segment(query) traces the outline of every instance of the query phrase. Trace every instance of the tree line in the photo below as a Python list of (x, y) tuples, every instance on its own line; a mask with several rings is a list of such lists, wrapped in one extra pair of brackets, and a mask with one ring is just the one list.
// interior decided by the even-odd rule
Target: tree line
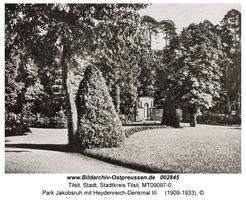
[[(175, 113), (175, 108), (181, 108), (185, 111), (190, 113), (191, 124), (195, 125), (195, 117), (198, 109), (202, 110), (209, 109), (215, 111), (226, 110), (226, 114), (231, 115), (233, 108), (239, 116), (241, 107), (241, 15), (239, 11), (233, 9), (227, 13), (217, 26), (206, 20), (198, 24), (191, 24), (182, 30), (180, 34), (176, 33), (175, 24), (169, 20), (159, 22), (148, 16), (140, 16), (137, 11), (148, 6), (144, 4), (5, 4), (5, 98), (6, 120), (15, 115), (16, 120), (22, 121), (28, 114), (36, 116), (41, 115), (51, 117), (64, 108), (67, 118), (69, 139), (74, 136), (78, 128), (78, 110), (75, 99), (79, 84), (83, 79), (87, 66), (92, 65), (101, 71), (116, 111), (121, 116), (135, 116), (138, 97), (142, 95), (155, 97), (156, 103), (162, 106), (164, 110), (162, 123), (167, 125), (178, 126), (177, 117)], [(163, 50), (153, 50), (151, 46), (152, 36), (159, 33), (164, 33), (166, 43)]]

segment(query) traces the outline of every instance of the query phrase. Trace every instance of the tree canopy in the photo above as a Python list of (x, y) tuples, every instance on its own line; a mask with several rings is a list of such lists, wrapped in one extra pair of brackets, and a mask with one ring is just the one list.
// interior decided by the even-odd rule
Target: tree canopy
[(241, 112), (241, 13), (235, 9), (231, 9), (225, 16), (222, 20), (220, 24), (219, 30), (221, 37), (222, 42), (223, 50), (225, 57), (223, 64), (224, 70), (224, 75), (225, 79), (224, 79), (226, 98), (226, 102), (229, 115), (232, 110), (232, 105), (236, 111), (239, 116)]
[(180, 106), (185, 107), (194, 113), (195, 113), (198, 108), (204, 108), (208, 109), (215, 105), (216, 99), (219, 99), (221, 88), (220, 81), (222, 74), (222, 70), (220, 66), (220, 60), (222, 56), (220, 37), (216, 34), (214, 25), (213, 25), (208, 21), (204, 21), (203, 23), (197, 24), (192, 24), (187, 28), (183, 29), (180, 35), (172, 40), (171, 44), (163, 52), (162, 64), (158, 70), (157, 82), (158, 92), (161, 98), (165, 99), (167, 106), (171, 104), (176, 104), (176, 107)]
[[(190, 112), (190, 116), (195, 116), (197, 109), (222, 111), (226, 107), (229, 114), (235, 109), (240, 116), (241, 102), (241, 13), (233, 9), (226, 14), (219, 25), (214, 25), (207, 20), (197, 24), (192, 23), (177, 35), (175, 24), (170, 20), (164, 19), (159, 21), (149, 16), (140, 16), (137, 11), (148, 6), (144, 4), (5, 4), (5, 99), (6, 115), (13, 114), (22, 120), (32, 115), (51, 117), (55, 117), (60, 110), (65, 109), (68, 122), (69, 142), (73, 141), (78, 127), (78, 109), (75, 103), (75, 97), (80, 83), (83, 79), (87, 66), (93, 65), (101, 71), (116, 111), (117, 115), (127, 116), (129, 120), (135, 120), (138, 97), (143, 96), (155, 96), (155, 102), (164, 108), (164, 117), (175, 118), (175, 109), (180, 108)], [(153, 37), (163, 37), (163, 49), (153, 49)]]

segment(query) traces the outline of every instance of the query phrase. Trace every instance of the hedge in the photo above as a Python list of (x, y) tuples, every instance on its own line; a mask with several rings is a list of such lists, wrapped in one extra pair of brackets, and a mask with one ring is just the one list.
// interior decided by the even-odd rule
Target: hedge
[(75, 137), (78, 145), (77, 149), (93, 148), (98, 147), (96, 148), (118, 147), (123, 145), (125, 139), (123, 130), (121, 122), (113, 104), (112, 99), (108, 91), (106, 83), (100, 71), (96, 67), (92, 66), (88, 66), (85, 71), (84, 78), (81, 82), (77, 94), (76, 101), (78, 112), (78, 129)]

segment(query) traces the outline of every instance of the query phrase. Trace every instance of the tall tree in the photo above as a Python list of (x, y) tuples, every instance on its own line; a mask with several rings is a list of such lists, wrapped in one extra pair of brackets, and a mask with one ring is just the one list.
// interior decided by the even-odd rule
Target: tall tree
[(25, 114), (29, 112), (31, 108), (30, 105), (34, 103), (35, 98), (43, 92), (43, 89), (38, 76), (38, 70), (37, 66), (34, 62), (33, 58), (28, 51), (28, 46), (24, 46), (16, 29), (18, 21), (22, 20), (23, 15), (20, 15), (17, 5), (11, 5), (6, 6), (6, 13), (5, 18), (6, 22), (5, 27), (5, 90), (6, 114), (13, 113), (19, 115), (18, 118), (22, 120)]
[(224, 54), (225, 52), (225, 58), (223, 63), (224, 71), (225, 82), (226, 96), (226, 101), (228, 114), (231, 115), (232, 107), (234, 103), (234, 108), (237, 112), (237, 115), (240, 115), (241, 111), (241, 13), (233, 8), (225, 15), (220, 24), (220, 33), (222, 41), (223, 49)]
[[(16, 41), (21, 49), (25, 47), (34, 59), (36, 64), (40, 66), (44, 65), (48, 67), (54, 67), (54, 62), (60, 63), (62, 70), (62, 74), (63, 86), (67, 102), (68, 128), (68, 132), (69, 144), (73, 144), (73, 138), (77, 128), (77, 110), (74, 99), (75, 96), (72, 84), (73, 75), (77, 70), (85, 67), (77, 60), (88, 60), (92, 61), (96, 59), (96, 52), (101, 51), (103, 56), (110, 55), (110, 59), (113, 60), (115, 55), (120, 48), (122, 54), (128, 50), (127, 46), (132, 44), (131, 37), (128, 37), (135, 25), (136, 11), (146, 5), (140, 4), (13, 4), (6, 4), (6, 14), (8, 19), (12, 19), (11, 24), (17, 36)], [(105, 37), (101, 38), (101, 26), (104, 25), (104, 30)], [(111, 66), (115, 71), (111, 74), (117, 73), (115, 63)], [(41, 50), (44, 46), (48, 47), (48, 53)], [(134, 69), (135, 64), (127, 65), (130, 69)], [(105, 43), (110, 43), (114, 46), (108, 49), (109, 45), (105, 45)], [(129, 62), (129, 57), (123, 58)], [(128, 51), (126, 56), (133, 52)], [(135, 58), (132, 55), (130, 59)]]
[[(215, 99), (219, 97), (221, 89), (220, 79), (222, 75), (220, 65), (220, 59), (222, 55), (220, 37), (215, 33), (214, 26), (208, 21), (204, 21), (203, 23), (197, 24), (192, 24), (187, 28), (182, 31), (179, 37), (172, 41), (170, 47), (165, 50), (163, 56), (163, 63), (160, 68), (158, 86), (160, 88), (164, 88), (162, 95), (166, 105), (173, 105), (186, 107), (190, 113), (190, 120), (191, 126), (196, 126), (196, 113), (198, 108), (210, 108), (216, 103)], [(164, 112), (164, 117), (166, 116)]]
[[(161, 56), (161, 51), (168, 46), (171, 39), (177, 35), (175, 30), (176, 30), (175, 24), (170, 20), (163, 20), (159, 22), (149, 16), (143, 16), (141, 20), (142, 22), (142, 34), (145, 39), (143, 43), (145, 47), (142, 52), (141, 55), (140, 66), (141, 64), (141, 72), (138, 79), (140, 83), (139, 90), (139, 95), (146, 96), (154, 96), (156, 88), (155, 87), (155, 79), (157, 67), (159, 65)], [(155, 49), (154, 45), (154, 41), (153, 37), (158, 37), (161, 43), (162, 49)]]
[[(117, 111), (118, 113), (125, 114), (130, 114), (132, 113), (127, 113), (125, 109), (120, 109), (136, 103), (132, 102), (128, 105), (124, 104), (122, 97), (129, 96), (129, 92), (134, 96), (136, 95), (130, 92), (132, 91), (125, 89), (131, 87), (129, 83), (133, 84), (133, 87), (137, 85), (136, 78), (139, 74), (140, 66), (138, 65), (139, 59), (141, 52), (141, 46), (139, 43), (140, 37), (139, 30), (140, 22), (139, 24), (140, 18), (137, 13), (132, 12), (132, 9), (122, 8), (117, 11), (117, 18), (108, 19), (107, 21), (100, 21), (96, 29), (98, 32), (97, 43), (98, 48), (94, 57), (94, 63), (102, 72), (106, 80)], [(130, 21), (128, 17), (129, 16), (133, 17)]]

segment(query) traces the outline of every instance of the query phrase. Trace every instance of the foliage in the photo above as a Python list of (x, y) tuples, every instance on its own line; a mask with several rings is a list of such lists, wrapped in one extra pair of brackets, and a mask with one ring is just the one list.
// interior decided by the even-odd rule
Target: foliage
[(63, 118), (59, 117), (43, 117), (45, 118), (41, 118), (37, 120), (29, 120), (29, 126), (33, 127), (46, 128), (67, 128), (67, 120)]
[(181, 34), (181, 53), (183, 54), (182, 61), (183, 65), (181, 69), (178, 69), (178, 83), (179, 87), (183, 89), (182, 96), (181, 100), (182, 100), (184, 104), (190, 105), (194, 105), (197, 107), (202, 107), (209, 108), (214, 105), (213, 97), (219, 97), (221, 88), (220, 85), (220, 78), (222, 75), (219, 60), (221, 56), (221, 45), (219, 36), (213, 32), (213, 26), (209, 21), (205, 21), (198, 25), (191, 25), (185, 30)]
[[(57, 110), (53, 109), (57, 102), (47, 101), (47, 98), (51, 100), (54, 96), (52, 89), (57, 78), (56, 71), (62, 70), (62, 80), (69, 125), (74, 124), (76, 120), (76, 108), (74, 104), (74, 95), (71, 93), (76, 93), (77, 87), (75, 90), (71, 84), (77, 85), (73, 73), (76, 77), (80, 73), (80, 80), (84, 70), (86, 61), (92, 62), (99, 66), (105, 77), (111, 93), (116, 86), (123, 88), (114, 102), (122, 102), (121, 108), (126, 108), (123, 114), (134, 112), (134, 103), (136, 99), (137, 84), (135, 78), (138, 74), (139, 68), (136, 64), (139, 38), (138, 37), (138, 21), (139, 15), (135, 12), (139, 9), (147, 6), (143, 4), (6, 4), (6, 20), (8, 29), (13, 36), (11, 39), (18, 48), (27, 52), (28, 57), (32, 58), (38, 68), (39, 76), (44, 88), (46, 94), (36, 103), (33, 110), (36, 112), (41, 112), (38, 102), (50, 105), (49, 110), (55, 110), (47, 114), (50, 118)], [(69, 138), (73, 134), (76, 127), (69, 126)], [(127, 98), (121, 101), (117, 101), (120, 97)], [(121, 107), (117, 104), (117, 108)]]
[(161, 56), (161, 50), (159, 50), (153, 49), (152, 44), (153, 36), (160, 34), (162, 34), (164, 41), (162, 41), (163, 48), (168, 46), (170, 44), (170, 40), (172, 40), (177, 34), (175, 30), (176, 30), (175, 24), (172, 21), (168, 20), (163, 20), (159, 22), (149, 16), (143, 16), (141, 20), (142, 29), (141, 32), (143, 36), (144, 40), (143, 44), (145, 48), (142, 49), (140, 62), (141, 68), (141, 72), (138, 78), (139, 83), (138, 92), (139, 96), (153, 96), (156, 91), (155, 82), (157, 66), (160, 64)]
[(115, 110), (112, 100), (109, 93), (107, 89), (106, 83), (100, 71), (96, 67), (92, 66), (88, 66), (85, 71), (84, 78), (81, 82), (78, 91), (76, 100), (77, 104), (78, 112), (78, 130), (76, 134), (78, 145), (77, 149), (91, 148), (96, 147), (117, 147), (122, 145), (124, 141), (124, 135), (119, 117)]
[(157, 73), (157, 82), (158, 91), (160, 91), (159, 99), (165, 99), (168, 108), (170, 104), (189, 108), (190, 112), (195, 113), (197, 108), (210, 108), (215, 105), (216, 101), (220, 96), (221, 88), (221, 81), (222, 71), (220, 65), (220, 59), (222, 55), (220, 37), (216, 34), (215, 27), (208, 21), (204, 21), (203, 23), (197, 24), (192, 24), (181, 32), (180, 36), (173, 39), (170, 45), (164, 50), (163, 55), (162, 63)]
[(237, 124), (241, 124), (241, 118), (237, 116), (232, 116), (230, 117), (226, 115), (207, 114), (204, 114), (197, 117), (197, 122), (203, 124), (215, 124), (228, 125)]
[(5, 136), (10, 136), (25, 135), (29, 132), (31, 132), (32, 131), (28, 128), (27, 123), (26, 125), (23, 121), (17, 120), (14, 118), (17, 116), (8, 113), (6, 114), (5, 125)]
[(127, 130), (124, 130), (126, 138), (127, 137), (129, 137), (135, 133), (140, 132), (145, 130), (149, 130), (156, 129), (166, 128), (165, 124), (164, 126), (162, 125), (149, 125), (147, 126), (138, 126), (126, 129)]
[(139, 63), (142, 49), (141, 42), (143, 39), (140, 32), (141, 27), (140, 20), (140, 16), (136, 13), (136, 9), (131, 6), (133, 5), (127, 5), (119, 9), (117, 8), (114, 10), (116, 18), (107, 18), (107, 20), (100, 20), (95, 30), (97, 33), (97, 38), (96, 42), (98, 47), (95, 52), (94, 63), (102, 72), (105, 78), (117, 112), (124, 115), (129, 115), (134, 113), (137, 96), (138, 80), (135, 78), (139, 76), (141, 66)]
[(30, 115), (28, 119), (23, 119), (27, 122), (28, 126), (32, 127), (53, 128), (67, 128), (67, 118), (63, 110), (61, 110), (57, 113), (56, 111), (56, 115), (51, 117), (52, 116), (48, 117), (45, 115), (38, 115), (40, 114), (33, 116), (35, 115)]
[[(48, 104), (44, 105), (43, 101), (48, 95), (46, 87), (50, 82), (46, 80), (43, 80), (43, 75), (49, 73), (42, 71), (32, 54), (32, 50), (35, 42), (35, 30), (32, 32), (28, 32), (33, 28), (36, 23), (26, 16), (24, 11), (26, 8), (21, 4), (6, 4), (5, 9), (6, 13), (5, 18), (5, 48), (6, 52), (5, 57), (5, 103), (6, 111), (10, 114), (17, 114), (17, 118), (24, 118), (33, 113), (36, 114), (45, 110), (48, 106)], [(25, 31), (28, 25), (30, 28), (26, 33)], [(36, 42), (35, 47), (38, 48), (38, 44)], [(49, 111), (52, 110), (48, 108)]]
[[(141, 66), (141, 72), (139, 78), (138, 78), (140, 83), (139, 90), (139, 95), (148, 96), (155, 96), (155, 102), (157, 105), (164, 102), (161, 102), (162, 97), (161, 94), (166, 91), (167, 88), (162, 88), (163, 84), (158, 81), (164, 82), (162, 81), (165, 79), (164, 73), (168, 72), (164, 70), (160, 74), (158, 68), (162, 61), (162, 50), (153, 49), (152, 44), (152, 40), (153, 36), (158, 35), (164, 38), (163, 44), (163, 48), (168, 48), (171, 46), (171, 42), (177, 35), (175, 26), (173, 22), (169, 20), (165, 20), (158, 22), (152, 18), (148, 16), (144, 16), (142, 19), (142, 23), (143, 27), (146, 27), (143, 32), (146, 37), (146, 44), (147, 48), (142, 52)], [(169, 116), (167, 117), (168, 121), (164, 124), (173, 126), (173, 123), (177, 124), (175, 119), (170, 119), (173, 117)], [(178, 127), (180, 125), (174, 125)], [(175, 112), (175, 109), (172, 110)]]
[(138, 91), (138, 95), (141, 96), (154, 96), (155, 89), (154, 85), (155, 81), (155, 76), (156, 66), (158, 65), (159, 59), (158, 55), (156, 55), (156, 53), (152, 51), (147, 49), (143, 49), (142, 51), (140, 63), (139, 63), (141, 66), (141, 71), (138, 77), (139, 84)]
[(18, 46), (13, 46), (11, 39), (6, 39), (6, 49), (8, 53), (5, 58), (5, 103), (6, 115), (7, 115), (5, 127), (6, 135), (20, 135), (30, 131), (26, 125), (23, 120), (28, 115), (33, 112), (35, 102), (39, 101), (43, 94), (43, 87), (40, 82), (38, 75), (37, 68), (33, 61), (24, 51), (20, 50)]
[(223, 62), (224, 74), (225, 93), (226, 99), (226, 104), (228, 113), (231, 114), (232, 109), (232, 105), (236, 111), (238, 116), (241, 112), (241, 56), (241, 14), (239, 11), (232, 9), (225, 15), (220, 24), (219, 28), (219, 32), (222, 40), (223, 50), (225, 54)]
[[(136, 103), (139, 96), (155, 96), (156, 102), (169, 109), (167, 116), (173, 124), (177, 123), (174, 113), (176, 108), (180, 107), (194, 113), (198, 107), (203, 108), (223, 109), (225, 101), (228, 107), (235, 106), (238, 115), (240, 111), (241, 87), (241, 15), (239, 11), (233, 10), (229, 11), (221, 22), (220, 26), (214, 26), (208, 21), (198, 24), (192, 24), (183, 30), (179, 36), (175, 31), (175, 24), (169, 20), (158, 21), (148, 16), (140, 17), (137, 11), (147, 6), (143, 4), (5, 4), (5, 102), (6, 112), (16, 114), (20, 118), (26, 118), (30, 115), (41, 115), (52, 118), (56, 117), (56, 113), (63, 107), (68, 118), (67, 122), (76, 124), (76, 107), (74, 101), (77, 90), (87, 65), (93, 63), (102, 73), (105, 79), (117, 113), (121, 115), (132, 116), (136, 115)], [(159, 51), (151, 49), (152, 35), (161, 34), (167, 39), (165, 49)], [(73, 128), (69, 126), (69, 131)]]

